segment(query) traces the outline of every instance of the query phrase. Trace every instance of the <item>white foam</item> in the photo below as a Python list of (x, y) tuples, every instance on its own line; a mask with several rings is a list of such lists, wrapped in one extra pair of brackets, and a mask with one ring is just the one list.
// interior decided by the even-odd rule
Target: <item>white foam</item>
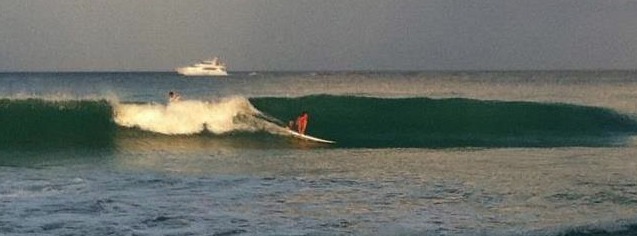
[(163, 104), (114, 104), (115, 117), (114, 119), (117, 124), (127, 127), (136, 127), (148, 131), (171, 135), (200, 133), (206, 130), (216, 134), (221, 134), (233, 131), (252, 131), (273, 129), (271, 128), (277, 126), (259, 118), (254, 117), (261, 114), (246, 98), (235, 96), (231, 97), (222, 98), (216, 101), (210, 101), (188, 100)]

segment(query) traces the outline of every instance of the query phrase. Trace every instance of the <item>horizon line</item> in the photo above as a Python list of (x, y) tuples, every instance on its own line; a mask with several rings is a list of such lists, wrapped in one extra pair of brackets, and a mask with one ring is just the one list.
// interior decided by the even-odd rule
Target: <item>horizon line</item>
[[(401, 69), (373, 70), (363, 70), (365, 69), (357, 70), (246, 70), (228, 71), (229, 74), (236, 73), (254, 73), (252, 72), (261, 73), (276, 72), (291, 73), (349, 73), (372, 72), (401, 72), (405, 73), (424, 72), (569, 72), (567, 71), (576, 72), (601, 72), (608, 71), (606, 72), (617, 71), (637, 71), (637, 68), (625, 69), (612, 69), (598, 68), (596, 69), (424, 69), (420, 70), (410, 69), (411, 70)], [(165, 70), (98, 70), (62, 70), (58, 71), (48, 70), (17, 70), (13, 71), (9, 70), (5, 71), (0, 71), (0, 73), (173, 73), (177, 74), (177, 71)]]

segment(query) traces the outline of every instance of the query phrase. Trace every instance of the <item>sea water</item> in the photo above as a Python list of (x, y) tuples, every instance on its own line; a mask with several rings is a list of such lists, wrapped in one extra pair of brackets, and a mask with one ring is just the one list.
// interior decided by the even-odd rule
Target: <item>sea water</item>
[[(289, 72), (232, 73), (227, 77), (183, 77), (173, 73), (0, 73), (0, 234), (7, 235), (624, 235), (637, 233), (637, 148), (634, 138), (637, 128), (637, 71), (533, 71), (489, 72), (471, 71), (467, 72)], [(287, 136), (282, 127), (304, 110), (310, 114), (308, 134), (337, 142), (333, 144), (312, 143)], [(167, 103), (167, 92), (175, 91), (183, 97), (180, 102)]]

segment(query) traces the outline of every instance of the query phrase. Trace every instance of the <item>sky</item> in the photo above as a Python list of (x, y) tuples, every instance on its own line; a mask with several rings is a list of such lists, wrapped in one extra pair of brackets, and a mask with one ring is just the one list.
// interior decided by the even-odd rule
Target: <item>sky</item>
[(169, 71), (216, 55), (227, 63), (229, 71), (412, 70), (538, 70), (637, 69), (637, 0), (171, 0), (0, 0), (0, 71)]

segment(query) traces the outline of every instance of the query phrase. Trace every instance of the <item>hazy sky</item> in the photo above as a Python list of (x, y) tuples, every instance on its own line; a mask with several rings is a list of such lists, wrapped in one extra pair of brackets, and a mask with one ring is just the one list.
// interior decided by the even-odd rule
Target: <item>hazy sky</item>
[(0, 71), (166, 71), (216, 54), (227, 62), (230, 71), (275, 70), (420, 70), (583, 69), (637, 69), (637, 0), (337, 0), (50, 0), (0, 0)]

